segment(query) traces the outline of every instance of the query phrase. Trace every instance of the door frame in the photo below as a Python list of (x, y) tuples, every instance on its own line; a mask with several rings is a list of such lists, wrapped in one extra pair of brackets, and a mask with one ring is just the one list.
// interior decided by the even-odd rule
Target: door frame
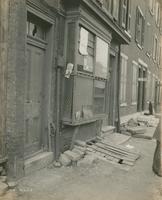
[[(43, 85), (42, 89), (43, 93), (42, 104), (42, 115), (42, 132), (41, 136), (42, 146), (42, 150), (38, 151), (51, 151), (49, 141), (47, 140), (48, 136), (48, 124), (52, 121), (53, 117), (53, 108), (51, 103), (52, 93), (52, 73), (53, 57), (54, 59), (56, 53), (55, 48), (56, 45), (54, 43), (56, 37), (55, 30), (56, 22), (56, 18), (48, 9), (42, 5), (36, 4), (35, 2), (27, 1), (26, 18), (26, 22), (28, 13), (29, 15), (31, 14), (37, 17), (45, 23), (46, 23), (48, 27), (47, 29), (46, 36), (46, 40), (47, 44), (46, 45), (44, 63), (45, 61), (44, 68), (44, 72), (43, 70), (44, 75), (42, 81), (43, 81)], [(26, 34), (26, 52), (27, 50), (27, 46), (30, 39), (28, 39)], [(27, 156), (26, 158), (33, 156), (34, 154)], [(37, 43), (36, 39), (34, 40), (35, 44), (37, 47), (36, 43)], [(47, 11), (48, 10), (48, 12), (44, 12)]]

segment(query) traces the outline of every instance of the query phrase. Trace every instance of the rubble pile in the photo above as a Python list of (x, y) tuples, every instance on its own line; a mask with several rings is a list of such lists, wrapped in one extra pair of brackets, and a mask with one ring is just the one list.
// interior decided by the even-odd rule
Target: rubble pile
[(129, 120), (127, 124), (125, 126), (121, 127), (121, 133), (124, 134), (129, 135), (133, 137), (148, 139), (152, 139), (153, 137), (154, 130), (153, 130), (150, 128), (156, 129), (157, 126), (159, 122), (159, 119), (154, 116), (150, 116), (140, 115), (142, 116), (138, 116), (137, 119), (133, 119), (133, 118)]
[(63, 167), (64, 166), (77, 165), (77, 162), (83, 158), (84, 158), (84, 157), (86, 154), (86, 143), (82, 141), (77, 141), (79, 140), (75, 141), (75, 144), (73, 149), (71, 150), (66, 151), (62, 154), (60, 156), (59, 161)]

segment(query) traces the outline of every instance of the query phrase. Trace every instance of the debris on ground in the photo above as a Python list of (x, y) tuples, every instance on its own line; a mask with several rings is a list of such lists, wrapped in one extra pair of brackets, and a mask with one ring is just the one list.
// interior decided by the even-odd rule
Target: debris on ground
[(112, 144), (107, 141), (96, 141), (98, 142), (91, 141), (93, 142), (88, 142), (87, 149), (87, 150), (90, 154), (94, 154), (100, 157), (105, 159), (106, 160), (121, 164), (132, 166), (134, 165), (136, 161), (140, 156), (140, 154), (134, 151), (130, 150), (129, 149), (124, 147), (120, 145), (116, 145)]
[(148, 116), (147, 116), (141, 115), (143, 116), (138, 116), (137, 119), (138, 122), (142, 122), (146, 124), (148, 125), (146, 126), (153, 127), (157, 127), (158, 123), (159, 123), (159, 119), (152, 115)]

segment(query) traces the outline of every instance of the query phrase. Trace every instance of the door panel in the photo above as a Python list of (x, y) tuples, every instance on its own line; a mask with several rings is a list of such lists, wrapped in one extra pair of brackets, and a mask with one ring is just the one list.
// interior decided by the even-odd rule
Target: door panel
[(42, 108), (42, 104), (43, 86), (42, 88), (43, 80), (43, 71), (45, 54), (45, 50), (38, 47), (34, 46), (31, 44), (27, 44), (27, 65), (26, 76), (25, 107), (25, 128), (26, 132), (25, 139), (25, 152), (26, 156), (27, 156), (36, 152), (40, 150), (42, 145), (41, 136), (42, 127), (41, 126), (41, 121), (42, 111), (41, 113)]

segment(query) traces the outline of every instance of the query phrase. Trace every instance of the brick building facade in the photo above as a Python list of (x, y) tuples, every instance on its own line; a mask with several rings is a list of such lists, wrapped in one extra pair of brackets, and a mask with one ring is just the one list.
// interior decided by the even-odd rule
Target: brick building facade
[[(0, 3), (0, 28), (1, 50), (0, 85), (1, 100), (0, 103), (0, 136), (6, 136), (7, 145), (6, 154), (8, 158), (7, 165), (7, 171), (10, 178), (19, 178), (59, 158), (60, 153), (70, 148), (71, 144), (75, 139), (90, 140), (99, 135), (102, 124), (107, 125), (114, 125), (119, 127), (120, 123), (120, 116), (131, 114), (144, 110), (147, 106), (147, 100), (150, 100), (150, 95), (145, 91), (154, 91), (156, 84), (161, 78), (158, 76), (159, 64), (155, 58), (160, 51), (155, 49), (158, 44), (155, 36), (154, 45), (148, 42), (155, 32), (158, 41), (159, 37), (158, 16), (154, 15), (144, 0), (142, 1), (127, 1), (97, 0), (60, 0), (1, 0)], [(148, 77), (149, 73), (154, 79), (154, 88), (148, 88)], [(155, 101), (154, 102), (158, 101), (158, 88), (156, 92), (152, 97)], [(133, 71), (136, 66), (139, 75)], [(2, 143), (6, 148), (6, 142), (1, 139)], [(155, 10), (159, 13), (158, 6)], [(155, 51), (153, 55), (153, 45)], [(140, 91), (138, 96), (136, 91)], [(147, 27), (150, 31), (146, 32)], [(153, 83), (149, 83), (151, 87)]]

